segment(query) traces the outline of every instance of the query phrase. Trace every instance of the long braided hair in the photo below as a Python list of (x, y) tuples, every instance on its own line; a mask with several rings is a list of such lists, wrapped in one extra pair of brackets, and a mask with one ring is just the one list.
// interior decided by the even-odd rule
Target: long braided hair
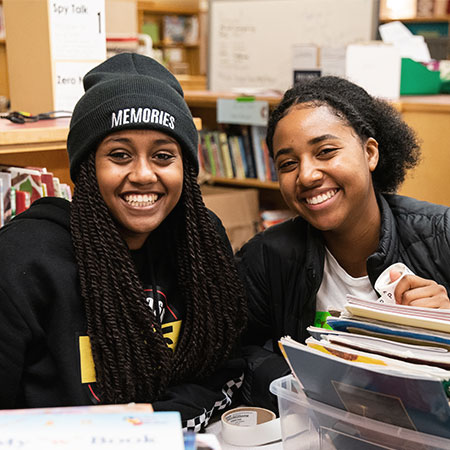
[(243, 289), (226, 245), (220, 237), (203, 202), (192, 163), (187, 158), (183, 158), (184, 175), (183, 190), (179, 203), (158, 229), (164, 226), (164, 234), (176, 252), (178, 289), (186, 306), (186, 312), (180, 337), (174, 353), (165, 343), (160, 325), (145, 301), (145, 294), (129, 251), (100, 193), (95, 172), (95, 151), (82, 163), (76, 182), (71, 211), (71, 232), (79, 272), (81, 291), (87, 318), (87, 331), (90, 338), (96, 373), (97, 386), (102, 403), (152, 402), (158, 399), (169, 384), (201, 378), (211, 374), (231, 353), (245, 325), (246, 309)]

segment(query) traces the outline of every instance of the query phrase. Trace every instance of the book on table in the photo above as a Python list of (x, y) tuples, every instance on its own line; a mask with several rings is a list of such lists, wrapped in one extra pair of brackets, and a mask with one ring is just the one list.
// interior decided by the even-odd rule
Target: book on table
[(0, 410), (0, 448), (31, 450), (45, 450), (58, 449), (73, 450), (101, 448), (114, 449), (136, 449), (157, 450), (162, 449), (185, 450), (180, 414), (176, 412), (153, 412), (151, 404), (130, 404), (122, 405), (88, 406), (14, 410)]

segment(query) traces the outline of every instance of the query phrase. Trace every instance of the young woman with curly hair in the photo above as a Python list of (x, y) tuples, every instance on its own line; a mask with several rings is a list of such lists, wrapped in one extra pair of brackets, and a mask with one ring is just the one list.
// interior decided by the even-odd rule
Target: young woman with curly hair
[(246, 310), (242, 289), (232, 258), (231, 248), (219, 219), (206, 209), (196, 179), (198, 171), (198, 134), (178, 80), (155, 60), (136, 54), (121, 54), (109, 59), (89, 72), (84, 79), (85, 93), (74, 108), (68, 139), (70, 171), (76, 187), (72, 203), (56, 198), (42, 198), (0, 231), (0, 251), (3, 261), (0, 279), (0, 408), (41, 407), (106, 403), (151, 402), (155, 410), (179, 410), (185, 425), (196, 430), (205, 426), (214, 411), (229, 406), (234, 392), (242, 382), (243, 360), (233, 357), (237, 342), (245, 324)]
[[(378, 296), (374, 289), (374, 284), (379, 275), (394, 263), (403, 262), (415, 274), (404, 277), (395, 288), (396, 303), (435, 308), (449, 308), (450, 274), (447, 266), (450, 259), (450, 208), (396, 195), (396, 191), (404, 179), (406, 171), (417, 164), (420, 153), (416, 137), (393, 107), (386, 102), (371, 96), (361, 87), (339, 77), (324, 77), (299, 83), (288, 91), (269, 119), (267, 143), (277, 169), (281, 192), (288, 206), (297, 214), (295, 218), (273, 227), (258, 235), (245, 245), (238, 255), (238, 261), (249, 297), (249, 323), (246, 341), (253, 345), (247, 349), (249, 365), (244, 391), (248, 402), (274, 407), (268, 388), (268, 382), (290, 371), (277, 350), (277, 340), (286, 334), (302, 342), (308, 337), (307, 326), (320, 324), (329, 309), (342, 309), (348, 294), (376, 300)], [(390, 271), (391, 282), (400, 277), (398, 272)], [(272, 343), (274, 351), (263, 347), (267, 340)]]

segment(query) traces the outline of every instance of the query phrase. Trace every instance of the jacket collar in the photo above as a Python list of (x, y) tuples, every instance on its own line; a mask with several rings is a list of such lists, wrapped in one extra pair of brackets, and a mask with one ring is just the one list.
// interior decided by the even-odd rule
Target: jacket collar
[(387, 200), (383, 195), (377, 193), (377, 199), (380, 210), (381, 221), (380, 228), (380, 237), (378, 249), (367, 259), (367, 269), (371, 283), (374, 285), (376, 280), (385, 268), (398, 261), (399, 257), (399, 238), (395, 218)]

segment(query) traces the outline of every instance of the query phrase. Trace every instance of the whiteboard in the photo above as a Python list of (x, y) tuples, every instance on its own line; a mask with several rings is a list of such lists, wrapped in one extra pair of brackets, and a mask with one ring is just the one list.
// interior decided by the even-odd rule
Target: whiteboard
[(313, 44), (323, 47), (343, 47), (354, 42), (371, 40), (375, 38), (378, 21), (378, 0), (211, 0), (209, 8), (209, 61), (208, 82), (210, 90), (271, 89), (283, 91), (291, 86), (293, 77), (292, 72), (293, 46), (300, 44)]

